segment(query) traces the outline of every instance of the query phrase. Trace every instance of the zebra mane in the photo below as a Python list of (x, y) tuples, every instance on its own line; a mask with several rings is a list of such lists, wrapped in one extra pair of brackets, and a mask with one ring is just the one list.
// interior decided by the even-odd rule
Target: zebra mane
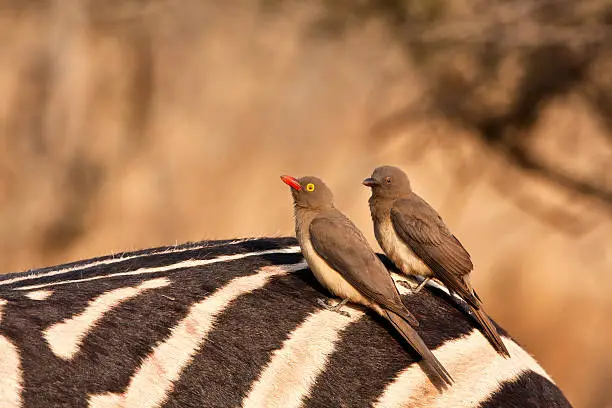
[(404, 302), (421, 323), (419, 334), (455, 378), (457, 384), (440, 394), (427, 379), (410, 348), (376, 315), (356, 306), (348, 308), (348, 317), (322, 308), (316, 300), (329, 297), (308, 270), (294, 238), (253, 238), (236, 240), (209, 241), (135, 251), (0, 276), (0, 406), (5, 407), (269, 407), (350, 407), (453, 406), (506, 407), (571, 406), (550, 377), (525, 350), (500, 329), (512, 358), (503, 360), (445, 292), (433, 286), (415, 295), (400, 287)]

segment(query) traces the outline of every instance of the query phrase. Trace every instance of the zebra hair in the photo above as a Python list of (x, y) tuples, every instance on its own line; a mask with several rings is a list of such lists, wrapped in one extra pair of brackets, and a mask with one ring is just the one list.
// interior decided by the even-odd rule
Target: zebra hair
[(165, 407), (423, 407), (567, 407), (571, 406), (550, 377), (524, 349), (499, 329), (513, 358), (503, 360), (443, 291), (432, 285), (415, 295), (400, 287), (405, 303), (420, 321), (419, 333), (457, 382), (443, 393), (439, 393), (424, 374), (414, 354), (381, 318), (357, 306), (347, 306), (348, 316), (322, 309), (317, 300), (328, 296), (308, 270), (294, 238), (255, 238), (242, 240), (208, 241), (139, 251), (91, 259), (53, 267), (6, 275), (0, 278), (0, 402), (2, 407)]

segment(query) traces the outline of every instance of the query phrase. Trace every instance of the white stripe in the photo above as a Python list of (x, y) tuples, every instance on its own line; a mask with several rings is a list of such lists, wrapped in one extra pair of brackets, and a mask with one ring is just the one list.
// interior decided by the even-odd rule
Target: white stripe
[(294, 246), (281, 249), (264, 250), (263, 251), (221, 256), (212, 259), (198, 260), (188, 260), (179, 262), (174, 264), (156, 267), (146, 267), (131, 271), (95, 276), (88, 278), (68, 280), (14, 288), (13, 290), (29, 290), (52, 286), (92, 281), (122, 276), (128, 276), (145, 274), (161, 272), (165, 272), (177, 269), (195, 267), (207, 265), (222, 262), (227, 262), (253, 256), (272, 254), (292, 253), (296, 253), (300, 252), (300, 246)]
[(245, 408), (257, 408), (261, 407), (278, 408), (291, 408), (301, 406), (303, 398), (308, 395), (318, 375), (324, 370), (341, 332), (351, 323), (359, 319), (364, 313), (359, 310), (346, 307), (342, 309), (350, 312), (350, 318), (329, 310), (322, 310), (311, 315), (297, 328), (293, 331), (280, 349), (274, 352), (270, 362), (254, 384), (241, 405)]
[(89, 407), (96, 408), (127, 407), (151, 408), (160, 406), (165, 400), (172, 390), (173, 383), (178, 380), (183, 370), (191, 361), (195, 353), (199, 349), (214, 325), (217, 317), (230, 303), (240, 296), (263, 287), (271, 277), (296, 271), (305, 268), (307, 264), (303, 263), (265, 267), (253, 275), (235, 278), (226, 285), (210, 295), (205, 299), (191, 306), (188, 315), (173, 328), (170, 336), (167, 340), (156, 347), (132, 376), (127, 389), (123, 394), (117, 394), (109, 393), (89, 396)]
[[(17, 408), (22, 406), (21, 392), (23, 388), (22, 383), (22, 373), (18, 349), (7, 337), (0, 335), (0, 399), (3, 408)], [(7, 302), (6, 300), (0, 298), (0, 322), (3, 316), (3, 309)]]
[(4, 312), (4, 307), (8, 302), (7, 300), (3, 299), (0, 298), (0, 322), (2, 321)]
[(87, 334), (97, 323), (108, 312), (120, 303), (137, 296), (143, 292), (152, 289), (168, 286), (171, 282), (165, 278), (158, 278), (145, 281), (134, 287), (124, 287), (107, 292), (90, 301), (85, 309), (80, 313), (70, 318), (51, 326), (44, 331), (44, 336), (54, 354), (63, 359), (71, 359), (77, 352), (83, 340)]
[(142, 258), (154, 255), (176, 253), (186, 252), (188, 251), (209, 248), (215, 248), (221, 245), (232, 245), (252, 240), (254, 239), (251, 238), (241, 240), (237, 240), (217, 245), (207, 245), (205, 241), (201, 245), (185, 248), (176, 248), (158, 252), (152, 252), (129, 256), (116, 258), (109, 258), (102, 260), (96, 261), (86, 264), (81, 264), (76, 266), (59, 269), (41, 273), (35, 272), (25, 276), (21, 276), (4, 280), (0, 280), (0, 286), (2, 286), (26, 280), (48, 277), (78, 270), (85, 269), (100, 265), (106, 265), (121, 262), (132, 259), (138, 258)]
[(399, 408), (408, 406), (416, 408), (439, 408), (459, 406), (464, 407), (477, 407), (502, 386), (504, 382), (516, 380), (522, 373), (532, 370), (552, 381), (548, 375), (530, 355), (512, 340), (502, 338), (512, 357), (508, 359), (501, 357), (479, 331), (475, 331), (462, 338), (448, 342), (432, 352), (455, 378), (455, 383), (448, 389), (441, 393), (437, 391), (417, 364), (413, 364), (400, 373), (393, 382), (389, 384), (374, 406), (376, 408)]
[(34, 291), (26, 293), (25, 296), (33, 300), (41, 301), (45, 300), (50, 296), (51, 296), (53, 292), (49, 290), (37, 290), (39, 291)]

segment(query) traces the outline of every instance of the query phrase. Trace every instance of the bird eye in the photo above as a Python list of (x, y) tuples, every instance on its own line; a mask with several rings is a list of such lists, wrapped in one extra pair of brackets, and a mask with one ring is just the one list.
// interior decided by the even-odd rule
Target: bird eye
[(386, 177), (385, 182), (389, 184), (390, 182), (391, 184), (392, 179), (391, 177)]
[(309, 192), (311, 192), (315, 190), (315, 187), (313, 183), (308, 183), (306, 186), (306, 190)]

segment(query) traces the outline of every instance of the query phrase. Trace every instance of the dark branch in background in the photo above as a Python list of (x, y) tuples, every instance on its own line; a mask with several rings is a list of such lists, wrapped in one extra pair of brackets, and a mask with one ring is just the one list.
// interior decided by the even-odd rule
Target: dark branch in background
[[(612, 79), (606, 81), (593, 77), (591, 66), (612, 59), (612, 3), (604, 0), (577, 2), (566, 0), (531, 0), (508, 2), (490, 0), (473, 6), (479, 8), (472, 18), (457, 18), (451, 10), (452, 0), (375, 0), (353, 1), (321, 0), (326, 10), (322, 19), (315, 24), (314, 34), (331, 38), (341, 36), (349, 30), (357, 30), (366, 20), (383, 19), (405, 51), (411, 63), (419, 69), (427, 84), (428, 114), (442, 118), (462, 128), (470, 130), (491, 152), (502, 156), (517, 169), (536, 176), (567, 191), (594, 199), (612, 210), (612, 187), (604, 175), (596, 171), (588, 177), (579, 177), (559, 165), (552, 166), (536, 152), (533, 141), (534, 131), (544, 107), (559, 97), (579, 94), (598, 116), (610, 134), (607, 139), (612, 152)], [(375, 124), (372, 133), (378, 137), (410, 122), (423, 113), (421, 107), (408, 106)], [(499, 74), (500, 65), (509, 58), (517, 60), (521, 76), (517, 84), (509, 89), (506, 79)], [(469, 74), (456, 67), (453, 59), (460, 55), (472, 62)], [(489, 96), (491, 91), (504, 93), (510, 102), (501, 104)], [(570, 151), (564, 160), (571, 161), (576, 153)], [(607, 74), (612, 77), (612, 64)], [(606, 170), (612, 172), (611, 162)]]

